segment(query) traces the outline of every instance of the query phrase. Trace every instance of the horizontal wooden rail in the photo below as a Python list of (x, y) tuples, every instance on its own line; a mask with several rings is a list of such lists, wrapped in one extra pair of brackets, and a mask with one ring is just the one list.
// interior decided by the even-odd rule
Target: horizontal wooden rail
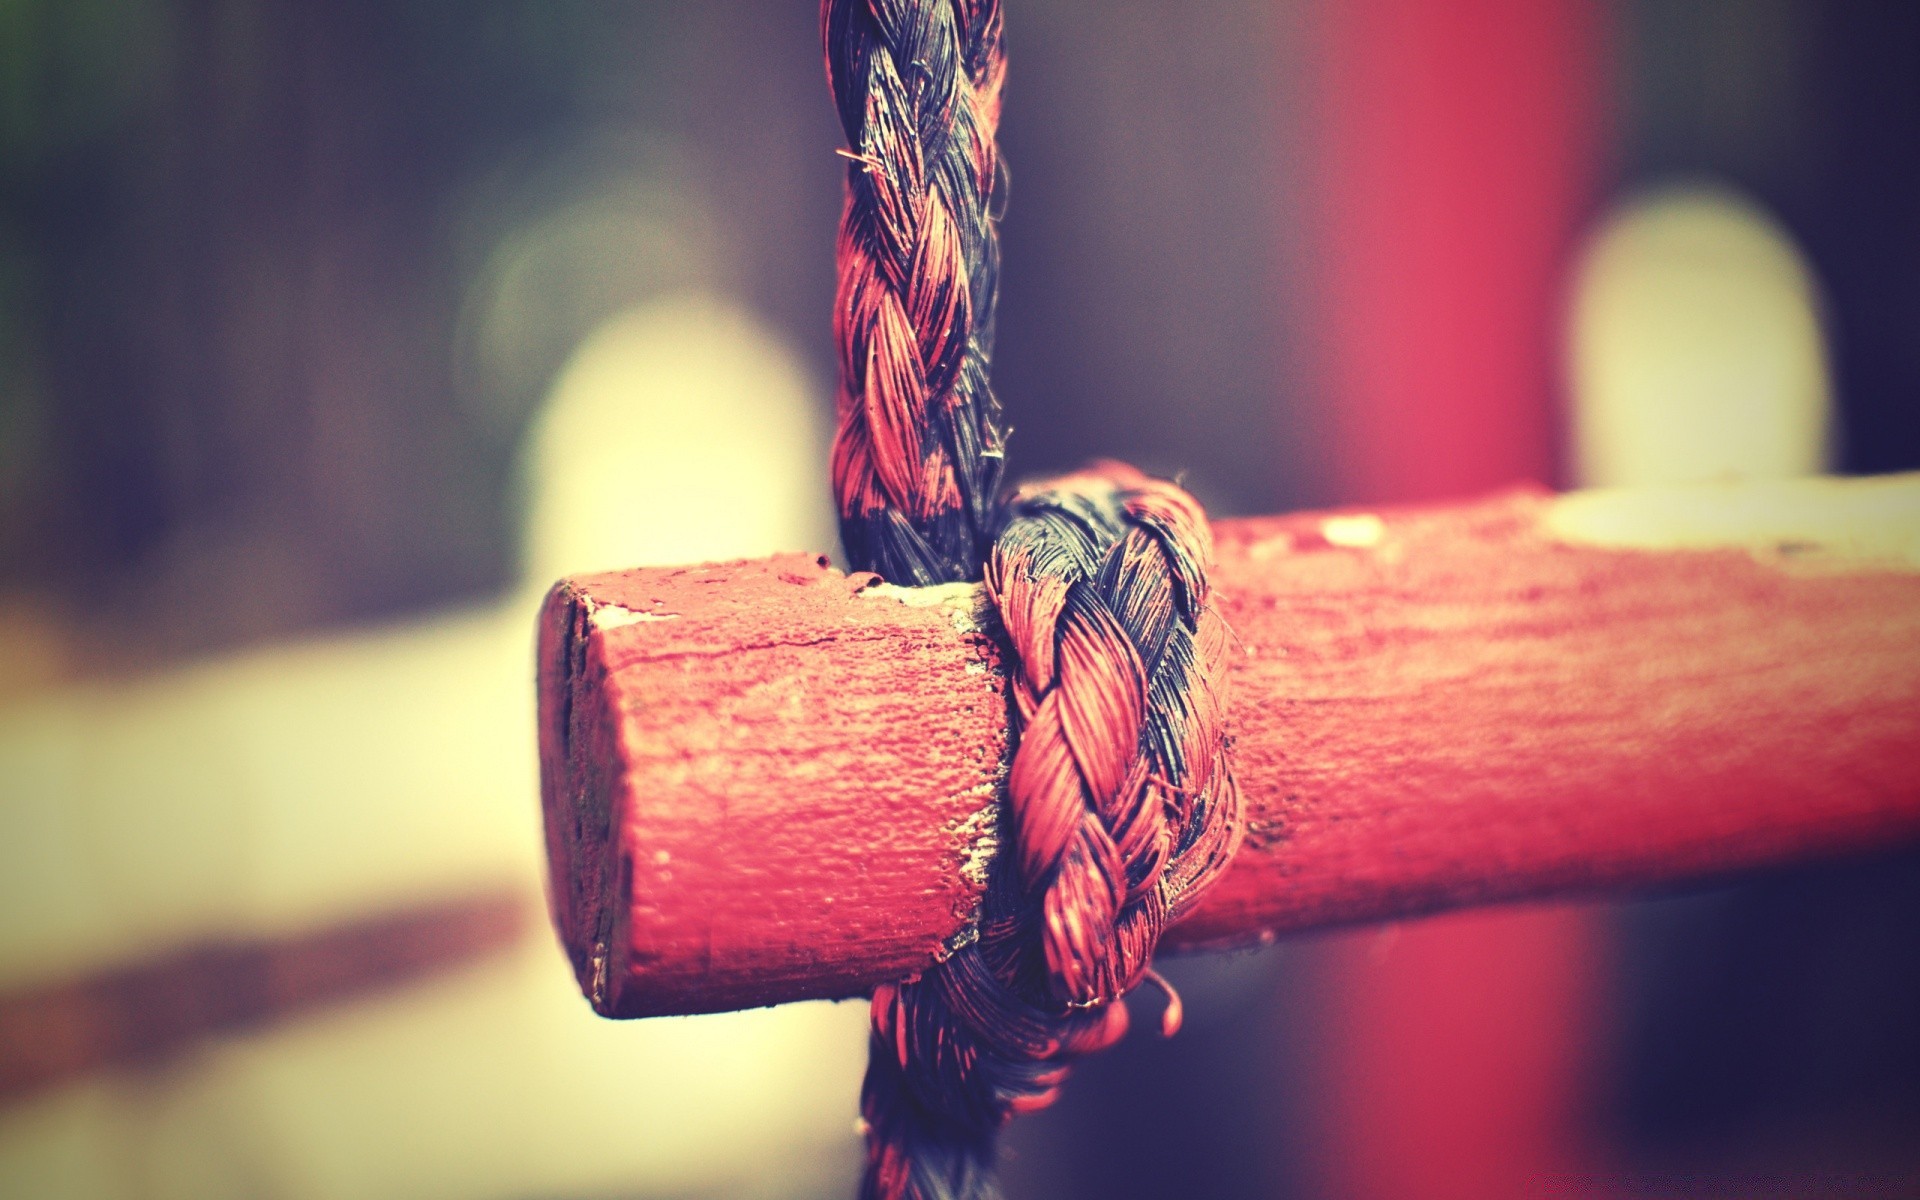
[[(1245, 944), (1316, 926), (1413, 914), (1463, 904), (1620, 889), (1880, 846), (1920, 835), (1920, 477), (1559, 497), (1524, 491), (1460, 506), (1219, 521), (1216, 596), (1238, 639), (1231, 700), (1249, 832), (1240, 858), (1199, 910), (1168, 934), (1169, 947)], [(610, 1017), (699, 1012), (855, 993), (922, 969), (967, 936), (995, 841), (994, 810), (1008, 739), (1000, 653), (976, 588), (895, 589), (797, 557), (578, 577), (556, 586), (542, 614), (539, 656), (542, 770), (555, 919), (587, 996)]]
[(66, 981), (0, 993), (0, 1105), (100, 1070), (163, 1064), (216, 1038), (270, 1026), (318, 1009), (390, 991), (502, 951), (524, 937), (533, 921), (521, 892), (508, 889), (380, 914), (283, 938), (209, 941)]

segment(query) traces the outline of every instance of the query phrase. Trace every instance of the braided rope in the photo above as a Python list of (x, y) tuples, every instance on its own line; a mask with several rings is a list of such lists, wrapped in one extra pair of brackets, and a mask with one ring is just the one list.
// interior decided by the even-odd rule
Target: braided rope
[[(869, 1145), (861, 1195), (869, 1200), (980, 1200), (997, 1195), (993, 1169), (996, 1133), (1011, 1115), (1050, 1104), (1073, 1058), (1111, 1044), (1128, 1026), (1122, 996), (1146, 978), (1161, 930), (1187, 910), (1229, 861), (1242, 835), (1224, 725), (1224, 624), (1206, 605), (1211, 542), (1203, 511), (1183, 490), (1115, 463), (1026, 489), (997, 504), (1003, 449), (999, 407), (988, 381), (998, 263), (995, 215), (1003, 178), (994, 141), (1004, 69), (999, 0), (822, 0), (828, 78), (851, 150), (839, 244), (835, 328), (842, 380), (831, 470), (851, 565), (911, 586), (977, 578), (981, 568), (1018, 664), (1011, 686), (1016, 737), (1001, 827), (1004, 850), (991, 867), (977, 939), (917, 979), (877, 989), (862, 1109)], [(1169, 988), (1163, 1031), (1177, 1028), (1181, 1008)]]
[(988, 585), (1021, 663), (1013, 687), (1020, 739), (1007, 781), (1021, 878), (1028, 892), (1043, 897), (1045, 958), (1055, 1002), (1075, 1009), (1105, 1004), (1131, 990), (1147, 970), (1161, 929), (1182, 914), (1226, 865), (1239, 842), (1238, 793), (1229, 769), (1224, 700), (1226, 626), (1206, 602), (1213, 544), (1203, 510), (1183, 489), (1110, 462), (1082, 473), (1021, 490), (988, 564)]
[(848, 557), (898, 583), (920, 585), (976, 578), (986, 549), (1003, 452), (998, 403), (987, 380), (999, 267), (994, 205), (1001, 173), (995, 139), (1004, 66), (999, 0), (823, 0), (822, 17), (829, 82), (849, 145), (846, 198), (838, 241), (839, 282), (834, 321), (842, 384), (831, 468)]
[[(995, 1195), (992, 1170), (996, 1133), (1010, 1116), (1050, 1104), (1072, 1058), (1108, 1045), (1127, 1031), (1127, 1010), (1116, 1001), (1146, 977), (1161, 930), (1186, 912), (1229, 862), (1243, 834), (1224, 723), (1225, 626), (1206, 602), (1211, 543), (1203, 512), (1183, 490), (1118, 464), (1020, 490), (987, 565), (987, 584), (1019, 662), (1012, 684), (1018, 743), (1009, 772), (1005, 824), (1012, 846), (995, 859), (977, 940), (920, 978), (875, 991), (869, 1068), (861, 1098), (869, 1152), (861, 1195), (869, 1200), (974, 1200)], [(1181, 1014), (1171, 989), (1162, 1032), (1175, 1031)]]

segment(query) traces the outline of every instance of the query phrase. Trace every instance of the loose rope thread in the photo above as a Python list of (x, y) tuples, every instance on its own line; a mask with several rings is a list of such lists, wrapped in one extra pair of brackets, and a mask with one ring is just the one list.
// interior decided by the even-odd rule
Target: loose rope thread
[[(1242, 833), (1224, 718), (1225, 625), (1207, 605), (1211, 539), (1201, 507), (1179, 487), (1115, 463), (1024, 489), (997, 503), (1004, 444), (998, 403), (988, 381), (998, 263), (995, 222), (1004, 179), (994, 141), (1004, 71), (999, 0), (822, 0), (828, 78), (850, 147), (835, 322), (842, 380), (832, 474), (851, 565), (917, 586), (984, 577), (1017, 663), (1010, 682), (1016, 743), (1001, 820), (1003, 850), (991, 866), (976, 939), (916, 979), (877, 988), (862, 1110), (869, 1146), (861, 1193), (868, 1200), (984, 1200), (998, 1195), (993, 1169), (997, 1132), (1011, 1116), (1050, 1104), (1073, 1058), (1113, 1043), (1128, 1027), (1121, 997), (1146, 978), (1161, 930), (1188, 910), (1231, 859)], [(1180, 1004), (1169, 988), (1163, 1032), (1179, 1026)]]

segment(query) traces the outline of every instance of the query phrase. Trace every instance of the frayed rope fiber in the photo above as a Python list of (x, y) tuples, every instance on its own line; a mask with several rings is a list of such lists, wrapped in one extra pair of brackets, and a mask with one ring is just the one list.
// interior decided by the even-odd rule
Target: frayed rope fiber
[[(978, 578), (982, 571), (1014, 659), (1010, 687), (1016, 743), (999, 820), (1001, 848), (990, 869), (976, 939), (917, 978), (877, 989), (862, 1112), (867, 1134), (865, 1200), (981, 1200), (998, 1195), (993, 1169), (998, 1131), (1011, 1116), (1051, 1103), (1073, 1057), (1111, 1045), (1128, 1027), (1122, 996), (1147, 978), (1160, 932), (1189, 909), (1231, 860), (1242, 833), (1225, 723), (1225, 623), (1207, 604), (1211, 541), (1202, 508), (1178, 486), (1112, 462), (998, 497), (1004, 443), (998, 404), (987, 381), (997, 269), (996, 207), (1003, 179), (994, 140), (1004, 68), (998, 0), (823, 0), (828, 77), (850, 146), (835, 322), (842, 381), (832, 472), (850, 564), (912, 586)], [(1181, 1008), (1169, 988), (1162, 1031), (1177, 1029)]]
[(921, 585), (977, 578), (987, 548), (1004, 455), (999, 406), (988, 381), (998, 269), (997, 235), (992, 224), (1001, 175), (995, 136), (1004, 66), (998, 0), (824, 0), (823, 21), (828, 77), (849, 147), (846, 198), (837, 246), (838, 284), (834, 322), (842, 386), (831, 462), (843, 542), (850, 559), (898, 584)]
[[(1009, 1116), (1050, 1104), (1072, 1058), (1108, 1045), (1127, 1031), (1127, 1010), (1118, 1000), (1151, 973), (1151, 958), (1162, 929), (1185, 913), (1228, 864), (1243, 832), (1224, 725), (1225, 624), (1206, 604), (1210, 540), (1200, 507), (1178, 487), (1114, 463), (1019, 491), (987, 564), (986, 582), (1017, 660), (1011, 687), (1018, 740), (1007, 781), (1000, 852), (992, 865), (977, 938), (918, 979), (876, 991), (869, 1067), (861, 1099), (869, 1149), (861, 1196), (876, 1200), (993, 1197), (994, 1139)], [(1163, 1032), (1178, 1026), (1179, 1004), (1170, 991)]]

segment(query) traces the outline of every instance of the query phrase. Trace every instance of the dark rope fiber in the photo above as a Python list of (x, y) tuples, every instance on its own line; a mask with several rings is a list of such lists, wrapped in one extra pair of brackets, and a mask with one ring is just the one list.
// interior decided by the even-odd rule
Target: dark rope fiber
[(842, 379), (832, 469), (845, 549), (853, 563), (903, 585), (977, 579), (987, 549), (1004, 450), (999, 406), (988, 381), (998, 269), (995, 207), (1001, 173), (995, 140), (1003, 66), (999, 0), (824, 0), (822, 16), (829, 81), (849, 147), (846, 198), (838, 241), (839, 280), (834, 319)]
[[(1210, 538), (1200, 508), (1175, 485), (1111, 464), (1018, 492), (987, 566), (987, 583), (1017, 661), (1011, 691), (1018, 739), (977, 939), (918, 979), (877, 990), (862, 1110), (869, 1137), (862, 1197), (978, 1200), (997, 1195), (992, 1172), (996, 1134), (1009, 1117), (1050, 1104), (1072, 1058), (1110, 1044), (1127, 1030), (1127, 1009), (1117, 1001), (1147, 976), (1161, 930), (1184, 913), (1227, 865), (1242, 835), (1224, 725), (1225, 624), (1206, 604)], [(1178, 1026), (1176, 1000), (1162, 1030)]]
[[(1181, 488), (1111, 463), (998, 498), (1003, 450), (999, 408), (988, 381), (998, 256), (994, 224), (1002, 177), (994, 140), (1004, 68), (998, 0), (823, 0), (828, 77), (850, 147), (835, 322), (842, 377), (832, 473), (850, 565), (914, 586), (984, 578), (1012, 652), (1013, 755), (977, 938), (917, 978), (877, 989), (862, 1111), (867, 1133), (865, 1200), (982, 1200), (999, 1195), (993, 1171), (998, 1131), (1012, 1115), (1050, 1104), (1072, 1058), (1112, 1043), (1128, 1026), (1121, 997), (1147, 977), (1160, 931), (1186, 911), (1228, 863), (1242, 835), (1224, 720), (1224, 625), (1207, 604), (1211, 543), (1204, 512)], [(1179, 1004), (1170, 994), (1163, 1030), (1178, 1026)]]

